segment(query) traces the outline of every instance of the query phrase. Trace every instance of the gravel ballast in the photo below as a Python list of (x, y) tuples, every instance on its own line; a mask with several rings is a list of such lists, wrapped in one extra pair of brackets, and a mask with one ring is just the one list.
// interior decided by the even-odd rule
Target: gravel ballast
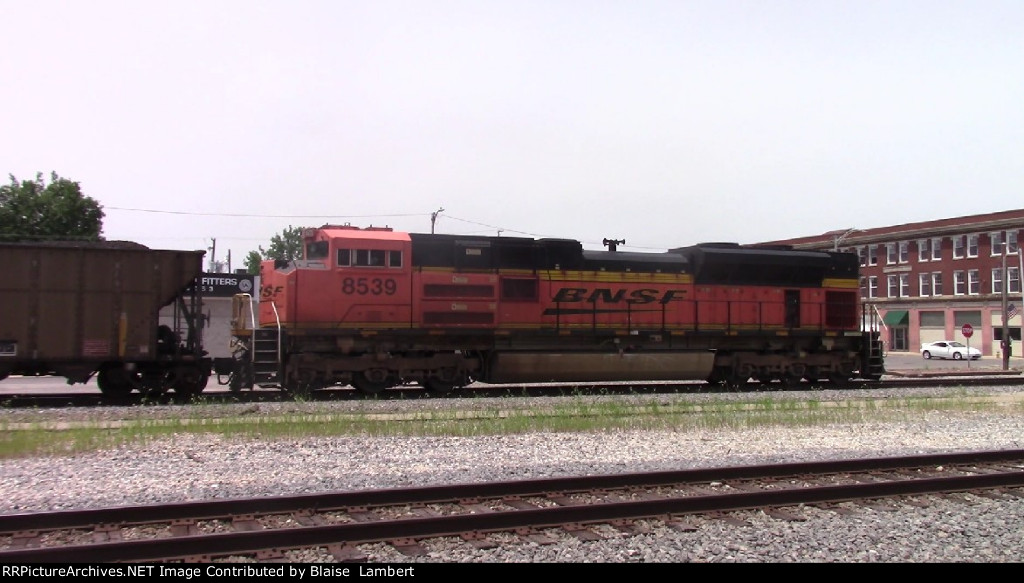
[[(975, 411), (910, 410), (902, 420), (814, 426), (642, 431), (622, 430), (587, 433), (539, 433), (467, 437), (317, 437), (301, 439), (250, 440), (211, 434), (183, 433), (145, 443), (70, 456), (35, 457), (0, 460), (0, 512), (13, 513), (221, 498), (260, 496), (564, 476), (987, 450), (1024, 448), (1024, 411), (1019, 404), (1020, 388), (983, 389), (1018, 404)], [(508, 543), (485, 551), (453, 539), (425, 540), (428, 556), (408, 558), (385, 544), (364, 547), (371, 561), (387, 562), (940, 562), (1019, 562), (1024, 530), (1024, 498), (998, 500), (968, 495), (963, 502), (928, 496), (928, 507), (904, 505), (890, 512), (857, 506), (850, 515), (811, 507), (800, 509), (806, 521), (788, 522), (757, 512), (740, 513), (749, 527), (711, 518), (694, 518), (694, 532), (680, 532), (650, 520), (648, 533), (630, 536), (607, 527), (597, 529), (607, 538), (584, 542), (562, 532), (556, 544), (542, 545), (496, 536)], [(305, 407), (343, 411), (401, 412), (426, 407), (496, 407), (482, 399), (461, 401), (445, 400), (203, 406), (211, 415), (268, 414)], [(0, 411), (0, 424), (139, 419), (139, 410), (101, 409)], [(719, 395), (627, 397), (665, 400), (747, 398)], [(907, 390), (893, 396), (881, 391), (856, 391), (850, 398), (909, 396)], [(330, 560), (330, 556), (307, 552), (289, 558), (296, 561)], [(152, 407), (145, 415), (174, 416), (176, 407)], [(772, 393), (774, 399), (795, 398), (800, 394)], [(818, 392), (814, 399), (834, 398), (829, 392)]]

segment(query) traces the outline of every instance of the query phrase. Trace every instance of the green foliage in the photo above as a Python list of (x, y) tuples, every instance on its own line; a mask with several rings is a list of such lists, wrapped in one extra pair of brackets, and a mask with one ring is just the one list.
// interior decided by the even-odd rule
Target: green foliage
[(11, 241), (67, 240), (96, 241), (102, 240), (102, 222), (105, 215), (100, 204), (94, 199), (83, 194), (79, 183), (60, 177), (53, 171), (48, 185), (44, 179), (42, 173), (37, 173), (35, 180), (19, 181), (11, 174), (9, 185), (0, 186), (0, 240)]
[(248, 274), (257, 275), (259, 274), (260, 264), (263, 258), (258, 251), (251, 251), (245, 256), (244, 264)]
[(305, 227), (293, 227), (289, 226), (279, 234), (273, 236), (267, 249), (260, 246), (257, 251), (250, 251), (244, 262), (248, 273), (255, 275), (259, 273), (259, 267), (262, 260), (288, 260), (303, 259), (303, 246), (302, 233)]

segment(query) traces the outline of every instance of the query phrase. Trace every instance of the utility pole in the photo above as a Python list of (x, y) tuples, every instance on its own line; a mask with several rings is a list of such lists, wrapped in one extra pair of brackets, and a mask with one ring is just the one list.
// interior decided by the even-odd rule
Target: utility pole
[(212, 246), (208, 248), (211, 252), (209, 272), (215, 272), (216, 243), (216, 239), (214, 237), (212, 240)]
[(436, 211), (431, 214), (431, 234), (434, 234), (435, 223), (438, 215), (446, 210), (442, 207)]
[(1002, 244), (1002, 278), (1003, 282), (1002, 289), (1001, 315), (1002, 325), (1001, 344), (1002, 370), (1009, 370), (1009, 364), (1011, 345), (1011, 340), (1009, 336), (1008, 309), (1008, 292), (1009, 282), (1007, 266), (1007, 242), (1004, 240)]

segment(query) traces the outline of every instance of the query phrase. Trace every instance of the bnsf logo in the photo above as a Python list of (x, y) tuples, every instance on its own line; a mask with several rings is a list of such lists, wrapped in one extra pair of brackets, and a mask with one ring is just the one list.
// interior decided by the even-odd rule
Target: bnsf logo
[(283, 292), (283, 286), (279, 285), (274, 286), (270, 285), (265, 285), (260, 287), (260, 296), (261, 300), (269, 300), (276, 297), (279, 294)]
[(666, 304), (677, 299), (686, 294), (686, 290), (677, 290), (671, 289), (663, 291), (655, 289), (638, 289), (630, 291), (625, 289), (614, 290), (607, 288), (588, 289), (584, 288), (560, 288), (555, 295), (552, 302), (559, 303), (590, 302), (615, 303), (625, 302), (631, 304), (642, 304), (655, 303)]

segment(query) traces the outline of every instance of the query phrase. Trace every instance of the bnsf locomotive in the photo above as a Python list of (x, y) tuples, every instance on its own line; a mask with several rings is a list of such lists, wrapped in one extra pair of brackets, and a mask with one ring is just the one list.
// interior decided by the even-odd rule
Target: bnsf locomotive
[(232, 390), (273, 385), (298, 394), (333, 385), (350, 385), (367, 394), (414, 382), (433, 392), (444, 393), (475, 382), (499, 383), (699, 380), (737, 388), (751, 380), (783, 385), (877, 379), (884, 373), (879, 336), (859, 298), (858, 259), (855, 254), (721, 243), (695, 245), (656, 253), (621, 252), (612, 244), (604, 251), (586, 250), (575, 240), (403, 233), (384, 228), (327, 225), (305, 231), (303, 260), (262, 262), (259, 299), (236, 295), (233, 308), (234, 360), (218, 364), (218, 372), (229, 369)]

